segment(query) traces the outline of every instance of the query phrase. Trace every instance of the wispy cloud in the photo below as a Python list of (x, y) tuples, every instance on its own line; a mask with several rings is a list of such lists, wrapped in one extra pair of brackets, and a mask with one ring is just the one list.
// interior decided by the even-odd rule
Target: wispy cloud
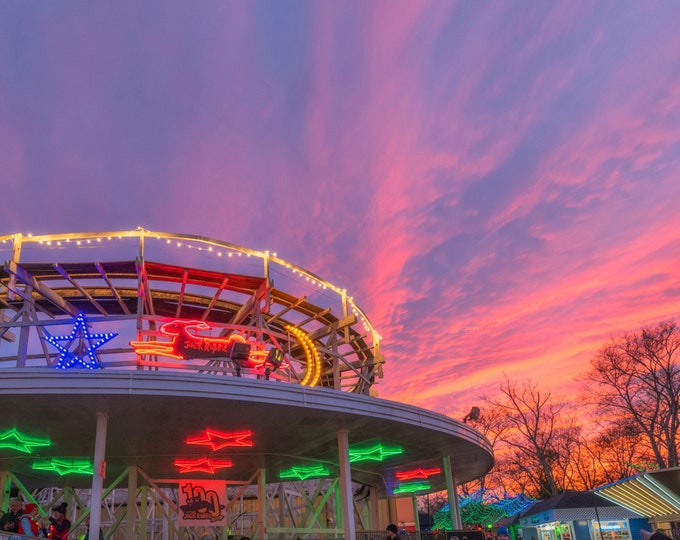
[(383, 336), (387, 363), (380, 395), (459, 415), (484, 393), (493, 393), (503, 377), (532, 378), (557, 391), (574, 391), (572, 379), (611, 335), (680, 313), (680, 284), (677, 271), (680, 231), (676, 202), (680, 199), (680, 39), (674, 25), (679, 9), (675, 4), (625, 5), (614, 3), (509, 4), (382, 2), (365, 3), (229, 4), (210, 2), (191, 8), (163, 3), (88, 6), (77, 14), (67, 6), (0, 5), (0, 164), (3, 169), (4, 233), (123, 229), (137, 226), (210, 236), (260, 249), (270, 249), (351, 291)]

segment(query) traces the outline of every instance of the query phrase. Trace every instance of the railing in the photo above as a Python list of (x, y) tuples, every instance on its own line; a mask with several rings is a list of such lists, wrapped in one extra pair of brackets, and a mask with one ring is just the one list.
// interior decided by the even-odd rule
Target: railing
[[(326, 387), (368, 395), (375, 380), (381, 378), (383, 358), (380, 352), (380, 337), (347, 291), (269, 252), (254, 250), (198, 236), (154, 232), (139, 229), (130, 231), (33, 236), (13, 235), (0, 237), (0, 258), (7, 262), (0, 266), (0, 368), (61, 367), (62, 337), (78, 330), (75, 322), (82, 312), (82, 325), (99, 337), (87, 340), (94, 349), (87, 359), (77, 358), (74, 367), (86, 368), (188, 371), (218, 375), (239, 375)], [(233, 333), (245, 338), (253, 349), (244, 366), (234, 363), (232, 355), (220, 355), (210, 347), (226, 347), (225, 340)], [(290, 366), (272, 367), (261, 364), (271, 347), (283, 351)], [(175, 350), (180, 338), (205, 348), (193, 355)], [(176, 323), (185, 325), (184, 333), (169, 327)]]

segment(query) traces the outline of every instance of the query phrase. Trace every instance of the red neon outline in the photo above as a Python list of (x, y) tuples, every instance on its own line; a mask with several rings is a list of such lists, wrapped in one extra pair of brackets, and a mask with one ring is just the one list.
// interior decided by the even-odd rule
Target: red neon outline
[(435, 468), (427, 469), (419, 468), (414, 470), (397, 472), (396, 474), (396, 478), (401, 481), (421, 478), (425, 479), (431, 476), (442, 473), (440, 468)]
[[(250, 430), (228, 433), (210, 429), (206, 429), (203, 435), (191, 437), (187, 438), (186, 443), (191, 444), (204, 445), (208, 446), (214, 451), (226, 447), (250, 447), (254, 446), (253, 441), (249, 439), (254, 433)], [(218, 443), (213, 439), (221, 439), (225, 442)]]
[(214, 474), (217, 469), (232, 467), (234, 463), (230, 460), (211, 460), (207, 458), (202, 458), (197, 460), (190, 460), (176, 459), (173, 463), (176, 467), (180, 468), (179, 472), (180, 474), (194, 472), (204, 472)]
[[(182, 350), (190, 344), (192, 350), (209, 352), (214, 351), (225, 352), (229, 350), (233, 342), (251, 343), (254, 348), (250, 353), (246, 367), (257, 369), (264, 369), (267, 356), (270, 351), (264, 350), (264, 343), (248, 342), (241, 334), (232, 334), (226, 337), (216, 337), (202, 336), (189, 332), (189, 329), (202, 330), (209, 330), (213, 327), (204, 321), (176, 319), (162, 325), (159, 329), (160, 333), (171, 338), (170, 342), (148, 341), (133, 341), (129, 342), (137, 355), (144, 355), (163, 356), (181, 360), (187, 359)], [(288, 363), (284, 360), (279, 368), (289, 367)]]

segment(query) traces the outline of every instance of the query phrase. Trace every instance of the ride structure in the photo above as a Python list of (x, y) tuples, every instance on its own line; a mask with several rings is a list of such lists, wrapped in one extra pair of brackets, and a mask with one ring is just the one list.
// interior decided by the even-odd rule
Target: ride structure
[(107, 538), (190, 538), (202, 527), (225, 537), (236, 532), (257, 538), (286, 538), (301, 535), (353, 538), (392, 519), (394, 498), (447, 489), (455, 500), (455, 484), (481, 476), (490, 470), (494, 459), (488, 441), (468, 425), (423, 409), (377, 398), (375, 386), (384, 373), (380, 337), (361, 308), (345, 290), (269, 252), (253, 250), (204, 237), (136, 230), (132, 231), (0, 237), (5, 262), (0, 271), (0, 366), (3, 376), (0, 401), (7, 413), (0, 422), (0, 509), (5, 510), (12, 490), (40, 503), (43, 511), (58, 500), (70, 500), (75, 526), (89, 519), (91, 528), (102, 526)]

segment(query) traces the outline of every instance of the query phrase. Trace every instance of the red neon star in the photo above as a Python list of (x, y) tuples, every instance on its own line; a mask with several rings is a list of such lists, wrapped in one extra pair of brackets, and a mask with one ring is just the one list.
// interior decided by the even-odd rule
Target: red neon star
[(250, 430), (229, 433), (221, 432), (209, 429), (206, 429), (204, 435), (193, 437), (189, 437), (186, 441), (187, 444), (196, 444), (209, 446), (214, 451), (226, 447), (252, 447), (254, 444), (251, 438), (253, 434)]
[(396, 474), (397, 479), (401, 481), (412, 479), (422, 478), (424, 479), (430, 476), (438, 474), (441, 472), (441, 468), (435, 468), (427, 469), (419, 468), (412, 470), (408, 471), (398, 472)]
[(173, 464), (180, 469), (178, 473), (200, 472), (204, 472), (212, 474), (218, 469), (232, 467), (233, 464), (231, 460), (211, 460), (206, 458), (202, 458), (197, 460), (188, 460), (176, 459)]

